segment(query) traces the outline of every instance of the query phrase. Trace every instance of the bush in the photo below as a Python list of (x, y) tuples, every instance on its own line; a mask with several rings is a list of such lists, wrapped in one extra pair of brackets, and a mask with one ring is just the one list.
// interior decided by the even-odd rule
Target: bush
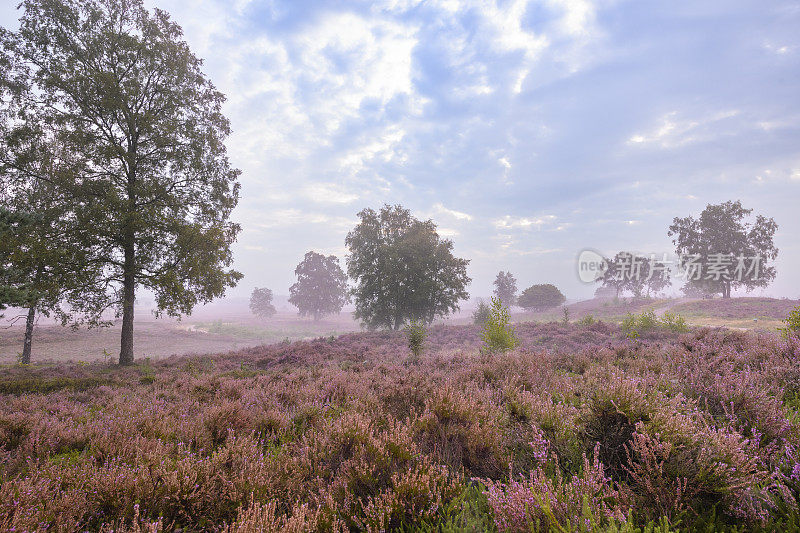
[(786, 327), (778, 328), (785, 337), (800, 335), (800, 306), (796, 306), (783, 321)]
[(492, 297), (492, 305), (488, 317), (485, 323), (481, 337), (484, 343), (484, 350), (489, 353), (504, 352), (515, 348), (519, 342), (515, 334), (514, 328), (510, 324), (510, 320), (508, 309), (503, 306), (500, 299)]
[(665, 312), (661, 319), (661, 326), (674, 333), (682, 333), (688, 331), (688, 325), (683, 317), (675, 313)]
[(424, 323), (419, 320), (412, 320), (410, 324), (406, 329), (408, 345), (413, 354), (414, 358), (418, 359), (422, 353), (424, 341), (426, 336), (426, 331)]
[(591, 326), (593, 325), (597, 322), (593, 316), (594, 315), (588, 314), (577, 321), (577, 324), (583, 326)]
[(478, 306), (472, 315), (473, 319), (473, 323), (477, 325), (484, 325), (489, 317), (490, 308), (482, 299), (478, 301)]
[(688, 331), (689, 328), (683, 317), (677, 314), (667, 312), (659, 319), (653, 310), (648, 310), (638, 315), (630, 313), (624, 317), (621, 326), (622, 330), (626, 333), (629, 338), (637, 338), (643, 333), (656, 329), (664, 329), (674, 333), (680, 333)]

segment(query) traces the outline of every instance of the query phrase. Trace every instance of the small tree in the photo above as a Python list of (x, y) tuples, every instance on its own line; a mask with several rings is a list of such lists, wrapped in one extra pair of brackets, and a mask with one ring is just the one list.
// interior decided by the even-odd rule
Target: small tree
[(290, 295), (289, 302), (298, 308), (300, 316), (313, 316), (315, 321), (329, 314), (339, 313), (349, 299), (347, 292), (347, 277), (340, 266), (338, 258), (332, 255), (327, 257), (316, 252), (309, 251), (295, 269), (297, 282), (290, 287)]
[(507, 308), (503, 306), (499, 298), (493, 297), (489, 315), (484, 325), (481, 337), (484, 343), (484, 350), (489, 353), (505, 352), (514, 348), (519, 344), (514, 328), (510, 324), (510, 317)]
[(276, 310), (273, 304), (272, 305), (273, 294), (272, 290), (265, 288), (255, 288), (251, 294), (249, 306), (252, 313), (258, 317), (267, 319), (276, 314)]
[[(28, 297), (24, 303), (16, 306), (27, 309), (26, 314), (15, 318), (25, 318), (23, 345), (20, 360), (22, 364), (30, 364), (35, 320), (40, 315), (56, 317), (63, 326), (85, 324), (92, 326), (108, 324), (102, 317), (103, 303), (107, 298), (101, 262), (95, 261), (94, 249), (86, 242), (87, 231), (77, 220), (69, 197), (45, 179), (21, 179), (14, 169), (0, 163), (0, 172), (9, 186), (0, 193), (0, 203), (17, 210), (23, 209), (31, 213), (29, 222), (19, 226), (5, 238), (0, 239), (0, 253), (8, 258), (19, 281), (27, 287)], [(29, 157), (38, 161), (38, 169), (47, 176), (55, 150), (46, 150), (52, 146), (38, 146), (33, 145), (23, 154), (18, 152), (18, 157)]]
[(516, 280), (512, 274), (513, 273), (501, 271), (497, 275), (493, 285), (495, 286), (494, 293), (500, 300), (505, 307), (510, 307), (516, 304), (517, 296), (517, 289)]
[(413, 355), (414, 359), (419, 359), (423, 349), (424, 342), (426, 335), (426, 331), (424, 323), (419, 320), (412, 320), (407, 328), (407, 333), (408, 345)]
[(477, 325), (484, 325), (489, 316), (490, 309), (483, 299), (479, 299), (477, 308), (475, 310), (472, 315), (473, 323)]
[(541, 311), (553, 308), (563, 304), (566, 300), (565, 296), (553, 284), (538, 284), (527, 288), (523, 291), (518, 300), (518, 305), (528, 310)]

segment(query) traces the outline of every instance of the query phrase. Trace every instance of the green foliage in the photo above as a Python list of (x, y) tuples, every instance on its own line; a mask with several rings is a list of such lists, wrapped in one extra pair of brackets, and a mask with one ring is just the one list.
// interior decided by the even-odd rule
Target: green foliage
[(627, 291), (637, 298), (645, 297), (649, 298), (651, 294), (662, 290), (671, 284), (669, 269), (665, 262), (623, 251), (616, 254), (614, 258), (605, 258), (606, 269), (602, 277), (597, 280), (605, 291), (616, 298), (621, 294)]
[(31, 223), (30, 215), (10, 210), (0, 206), (0, 311), (9, 306), (22, 306), (30, 299), (30, 289), (24, 282), (24, 278), (12, 262), (14, 248), (7, 246), (13, 236), (23, 228)]
[(413, 354), (414, 358), (418, 359), (422, 353), (424, 341), (427, 334), (424, 323), (420, 320), (416, 319), (412, 319), (406, 330), (408, 345)]
[(579, 320), (577, 322), (578, 325), (586, 326), (590, 326), (596, 323), (597, 322), (593, 315), (591, 314), (587, 314)]
[(785, 326), (777, 329), (786, 337), (800, 334), (800, 306), (796, 306), (783, 321)]
[(497, 527), (485, 493), (485, 488), (480, 482), (471, 482), (462, 492), (445, 504), (439, 512), (435, 521), (425, 521), (413, 527), (400, 527), (401, 532), (430, 533), (492, 533), (497, 531)]
[(659, 319), (653, 310), (647, 310), (638, 315), (633, 313), (629, 313), (624, 317), (620, 328), (626, 333), (629, 338), (638, 338), (642, 333), (660, 328), (675, 333), (681, 333), (690, 330), (684, 318), (678, 314), (667, 312)]
[(354, 280), (355, 316), (370, 328), (392, 328), (397, 330), (413, 317), (429, 323), (439, 316), (444, 316), (457, 310), (459, 302), (469, 297), (466, 287), (470, 281), (466, 268), (470, 261), (452, 256), (453, 242), (440, 238), (432, 221), (421, 221), (413, 217), (409, 211), (401, 206), (384, 205), (379, 212), (366, 208), (358, 214), (360, 222), (347, 236), (345, 243), (349, 251), (347, 259), (348, 274)]
[(484, 325), (489, 316), (490, 310), (488, 305), (481, 298), (478, 302), (478, 305), (472, 315), (473, 323), (477, 325)]
[[(753, 222), (747, 220), (752, 213), (752, 209), (745, 209), (739, 201), (728, 201), (717, 205), (708, 204), (697, 220), (691, 216), (675, 219), (667, 232), (676, 247), (676, 253), (683, 257), (684, 265), (691, 260), (701, 265), (708, 265), (711, 261), (711, 254), (730, 254), (733, 260), (728, 276), (709, 277), (704, 275), (686, 282), (688, 286), (707, 294), (721, 293), (723, 297), (729, 298), (733, 289), (743, 287), (749, 290), (759, 287), (765, 287), (775, 278), (776, 272), (773, 263), (779, 253), (773, 239), (778, 226), (773, 219), (758, 214)], [(740, 276), (732, 276), (739, 256), (745, 258), (760, 257), (758, 269), (744, 269)]]
[(255, 287), (251, 295), (249, 305), (251, 312), (255, 315), (262, 318), (268, 318), (272, 316), (276, 313), (276, 309), (272, 304), (273, 294), (271, 289), (265, 288), (261, 288)]
[(347, 289), (347, 277), (340, 266), (338, 258), (332, 255), (326, 256), (309, 250), (295, 270), (297, 282), (290, 287), (290, 294), (289, 303), (297, 307), (301, 316), (313, 316), (316, 321), (324, 316), (340, 312), (342, 308), (349, 300)]
[[(120, 364), (133, 363), (133, 312), (137, 286), (149, 289), (155, 296), (157, 312), (177, 317), (223, 294), (242, 277), (232, 269), (232, 244), (241, 228), (228, 219), (238, 200), (240, 171), (230, 166), (224, 141), (231, 128), (221, 109), (225, 98), (202, 72), (202, 63), (183, 40), (181, 28), (163, 11), (148, 11), (140, 0), (25, 1), (18, 31), (1, 31), (0, 48), (4, 57), (13, 59), (7, 74), (14, 82), (3, 99), (3, 115), (17, 117), (11, 124), (3, 120), (3, 140), (23, 178), (42, 175), (38, 157), (25, 157), (27, 146), (51, 140), (59, 156), (49, 158), (54, 167), (46, 179), (68, 198), (84, 248), (92, 252), (91, 262), (102, 270), (101, 287), (112, 290), (94, 291), (93, 308), (116, 308), (123, 316)], [(10, 142), (23, 136), (31, 141), (19, 147)]]
[(563, 308), (562, 306), (562, 323), (565, 324), (569, 324), (570, 322), (570, 312), (568, 307), (564, 306)]
[(688, 331), (689, 328), (684, 318), (679, 314), (666, 311), (661, 318), (661, 326), (675, 333), (682, 333)]
[(48, 378), (30, 377), (26, 376), (17, 378), (5, 378), (0, 381), (0, 394), (23, 394), (38, 393), (43, 394), (65, 389), (79, 391), (90, 389), (106, 384), (110, 384), (109, 381), (94, 377), (88, 377), (74, 378), (66, 377)]
[(481, 338), (484, 343), (484, 351), (488, 353), (495, 353), (508, 351), (516, 347), (519, 343), (518, 339), (515, 334), (514, 328), (510, 324), (510, 320), (508, 309), (503, 306), (499, 298), (493, 297), (489, 315), (485, 323), (481, 334)]
[(521, 294), (518, 299), (518, 305), (528, 310), (541, 311), (556, 307), (564, 303), (567, 300), (561, 291), (551, 284), (538, 284), (527, 288)]
[(515, 305), (517, 297), (516, 295), (517, 291), (516, 280), (511, 272), (506, 272), (502, 271), (498, 273), (494, 283), (495, 288), (494, 291), (495, 296), (500, 299), (504, 306), (508, 307)]

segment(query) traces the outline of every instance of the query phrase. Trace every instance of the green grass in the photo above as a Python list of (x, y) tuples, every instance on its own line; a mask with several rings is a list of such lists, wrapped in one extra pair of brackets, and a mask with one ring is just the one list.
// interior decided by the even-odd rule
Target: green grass
[(312, 323), (307, 325), (282, 325), (277, 327), (246, 325), (217, 320), (209, 323), (202, 323), (195, 325), (198, 329), (213, 334), (245, 339), (255, 339), (267, 342), (277, 342), (285, 340), (299, 340), (324, 336), (337, 336), (343, 333), (332, 330), (321, 331), (318, 326)]

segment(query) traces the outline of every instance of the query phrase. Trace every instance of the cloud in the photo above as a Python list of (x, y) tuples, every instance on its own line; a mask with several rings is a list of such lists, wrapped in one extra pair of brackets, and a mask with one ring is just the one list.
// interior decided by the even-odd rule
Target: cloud
[(673, 111), (661, 117), (657, 126), (649, 132), (635, 134), (628, 139), (628, 145), (654, 145), (666, 149), (676, 148), (684, 145), (711, 140), (721, 135), (725, 135), (731, 119), (741, 114), (738, 110), (727, 110), (699, 118), (690, 119), (680, 117), (678, 111)]
[(436, 203), (433, 207), (435, 212), (446, 215), (450, 217), (458, 220), (471, 221), (473, 218), (473, 216), (466, 213), (446, 208), (442, 203)]
[(552, 215), (547, 215), (535, 218), (521, 217), (517, 217), (509, 215), (506, 215), (494, 222), (495, 227), (499, 229), (523, 229), (534, 228), (539, 229), (545, 225), (551, 224), (556, 220), (556, 216)]

